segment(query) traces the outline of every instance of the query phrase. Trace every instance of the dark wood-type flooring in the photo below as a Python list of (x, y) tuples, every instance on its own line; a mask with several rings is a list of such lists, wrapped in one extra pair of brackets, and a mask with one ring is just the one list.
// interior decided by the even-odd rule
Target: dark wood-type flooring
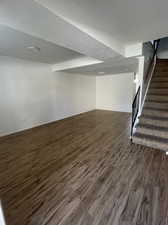
[(2, 202), (6, 219), (7, 225), (168, 225), (168, 159), (164, 152), (137, 145), (130, 144), (129, 133), (130, 114), (124, 113), (97, 110), (86, 113), (67, 119), (36, 128), (0, 139), (0, 198)]

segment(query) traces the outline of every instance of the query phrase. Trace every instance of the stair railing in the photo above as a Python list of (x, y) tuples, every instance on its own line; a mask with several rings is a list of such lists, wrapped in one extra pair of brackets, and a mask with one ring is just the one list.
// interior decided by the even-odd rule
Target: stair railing
[[(150, 64), (145, 78), (143, 78), (147, 80), (149, 76), (150, 74), (150, 76), (145, 93), (145, 95), (143, 101), (141, 109), (142, 107), (143, 109), (143, 105), (145, 101), (145, 100), (148, 90), (151, 79), (152, 78), (155, 66), (155, 60), (157, 56), (157, 52), (159, 45), (160, 39), (156, 40), (155, 40), (153, 44), (154, 50), (153, 56)], [(136, 120), (139, 113), (139, 108), (140, 98), (141, 86), (139, 86), (136, 94), (133, 100), (132, 107), (132, 113), (131, 130), (131, 143), (132, 141), (133, 133)]]
[(133, 101), (132, 106), (132, 115), (131, 130), (131, 142), (132, 140), (134, 126), (137, 116), (139, 112), (139, 108), (140, 96), (140, 91), (141, 87), (139, 86), (136, 94)]
[(157, 56), (157, 51), (159, 46), (160, 40), (160, 39), (157, 40), (155, 40), (153, 44), (154, 50), (153, 56), (147, 71), (145, 78), (144, 79), (146, 83), (147, 81), (147, 86), (146, 86), (144, 95), (142, 100), (141, 109), (141, 113), (145, 102), (148, 90), (150, 85), (151, 79), (152, 79), (155, 68)]
[(157, 52), (159, 45), (160, 39), (156, 40), (154, 40), (153, 46), (154, 52), (153, 50), (153, 55), (149, 66), (145, 77), (145, 80), (147, 80), (149, 75), (150, 75), (151, 71), (152, 68), (157, 54)]

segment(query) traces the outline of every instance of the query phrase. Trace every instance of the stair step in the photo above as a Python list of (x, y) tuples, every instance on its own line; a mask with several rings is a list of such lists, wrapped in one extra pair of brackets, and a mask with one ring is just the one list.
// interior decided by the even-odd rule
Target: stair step
[(147, 94), (147, 98), (146, 96), (147, 101), (150, 100), (154, 101), (158, 101), (163, 102), (168, 101), (168, 96), (166, 95), (161, 95), (151, 94)]
[(161, 108), (147, 107), (142, 108), (145, 110), (151, 110), (161, 112), (168, 112), (168, 109), (166, 108)]
[(146, 99), (145, 103), (155, 103), (164, 104), (168, 104), (168, 100), (159, 100), (161, 101), (157, 100), (154, 100)]
[(168, 62), (159, 62), (161, 63), (157, 63), (156, 67), (167, 67), (168, 66)]
[(168, 73), (155, 73), (152, 78), (152, 80), (156, 78), (158, 79), (163, 78), (164, 79), (165, 77), (165, 79), (168, 77)]
[(167, 77), (165, 76), (162, 77), (161, 75), (160, 77), (154, 76), (151, 81), (151, 82), (155, 83), (153, 82), (166, 82), (167, 81), (168, 83), (168, 75)]
[(168, 127), (164, 127), (153, 125), (146, 124), (142, 123), (139, 123), (137, 126), (137, 132), (140, 133), (146, 134), (149, 135), (156, 136), (162, 138), (167, 138), (168, 140)]
[(149, 89), (148, 93), (151, 94), (153, 94), (156, 95), (154, 94), (159, 95), (168, 95), (168, 88), (163, 88), (165, 87), (161, 88), (152, 88), (154, 87), (150, 88)]
[(168, 111), (168, 102), (166, 103), (160, 102), (162, 103), (158, 102), (154, 102), (146, 101), (144, 105), (144, 107), (152, 107), (158, 109), (167, 109)]
[(155, 70), (155, 71), (160, 70), (162, 71), (162, 69), (167, 70), (168, 68), (168, 64), (159, 64), (161, 65), (156, 65)]
[(134, 134), (133, 139), (133, 143), (142, 145), (150, 147), (155, 149), (159, 149), (163, 151), (168, 151), (168, 139), (164, 138), (162, 138), (150, 135), (139, 133), (138, 132)]
[(166, 127), (167, 129), (168, 125), (168, 116), (167, 118), (165, 117), (154, 116), (146, 115), (141, 115), (140, 118), (139, 123), (151, 125), (155, 125), (159, 127)]
[(153, 77), (154, 78), (167, 78), (168, 76), (168, 72), (164, 71), (159, 71), (161, 72), (155, 71)]
[[(167, 87), (163, 86), (158, 86), (158, 88), (155, 84), (154, 88), (152, 85), (150, 85), (149, 90), (152, 89), (167, 89), (168, 91), (168, 85)], [(164, 83), (164, 82), (163, 81), (163, 83)], [(152, 83), (151, 82), (151, 84), (152, 84)], [(156, 87), (155, 88), (155, 86), (156, 86)]]
[[(152, 80), (154, 79), (155, 81), (155, 78), (158, 78), (158, 80), (163, 78), (164, 79), (165, 77), (165, 82), (168, 80), (166, 80), (168, 77), (168, 72), (167, 75), (163, 75), (159, 73), (158, 75), (153, 75)], [(161, 80), (161, 82), (162, 82), (162, 81)]]
[(164, 62), (168, 63), (168, 59), (162, 58), (157, 58), (157, 63), (164, 63)]
[(165, 63), (168, 61), (167, 60), (166, 58), (157, 58), (157, 62), (156, 60), (157, 64), (162, 63), (166, 62)]
[(156, 88), (150, 87), (148, 91), (148, 93), (152, 93), (161, 94), (168, 94), (168, 88), (163, 87), (161, 88)]
[(158, 63), (156, 64), (156, 68), (160, 68), (163, 67), (167, 68), (168, 67), (168, 63), (166, 62), (161, 62), (163, 63)]
[(168, 67), (166, 66), (158, 66), (157, 68), (156, 66), (155, 72), (158, 73), (163, 72), (167, 72), (168, 74)]
[(157, 65), (168, 65), (168, 63), (167, 58), (166, 60), (158, 61), (157, 59)]
[(150, 88), (160, 88), (158, 87), (163, 88), (168, 88), (168, 82), (167, 81), (163, 82), (155, 82), (151, 81)]
[(148, 115), (162, 117), (166, 117), (167, 119), (168, 115), (168, 110), (166, 109), (158, 109), (151, 107), (144, 107), (143, 110), (142, 114), (144, 115)]

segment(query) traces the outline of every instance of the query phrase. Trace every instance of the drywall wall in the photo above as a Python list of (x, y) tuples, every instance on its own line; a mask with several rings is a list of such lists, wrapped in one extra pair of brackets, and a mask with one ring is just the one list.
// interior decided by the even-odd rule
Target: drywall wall
[(95, 109), (96, 101), (95, 93), (96, 91), (96, 78), (77, 74), (69, 74), (57, 72), (52, 73), (49, 65), (36, 63), (8, 57), (0, 57), (0, 132), (0, 136), (16, 132), (22, 130), (67, 117), (84, 112)]
[(133, 73), (129, 73), (125, 74), (121, 74), (104, 76), (96, 77), (96, 108), (99, 109), (109, 110), (127, 112), (131, 112), (131, 108), (133, 97), (134, 84), (133, 81)]
[(161, 39), (159, 45), (159, 46), (157, 54), (158, 58), (163, 59), (168, 59), (168, 37)]
[(141, 43), (136, 43), (138, 44), (127, 45), (125, 48), (125, 57), (136, 57), (137, 55), (137, 57), (142, 55), (143, 48), (143, 44)]

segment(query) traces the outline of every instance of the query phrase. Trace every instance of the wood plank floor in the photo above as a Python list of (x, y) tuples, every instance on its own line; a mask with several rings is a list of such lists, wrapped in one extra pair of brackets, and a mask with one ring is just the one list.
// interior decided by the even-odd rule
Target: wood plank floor
[(7, 225), (168, 225), (168, 159), (163, 152), (129, 143), (129, 131), (130, 115), (126, 113), (96, 110), (54, 123), (26, 131), (18, 134), (5, 137), (0, 139), (0, 198), (2, 202), (6, 219)]

